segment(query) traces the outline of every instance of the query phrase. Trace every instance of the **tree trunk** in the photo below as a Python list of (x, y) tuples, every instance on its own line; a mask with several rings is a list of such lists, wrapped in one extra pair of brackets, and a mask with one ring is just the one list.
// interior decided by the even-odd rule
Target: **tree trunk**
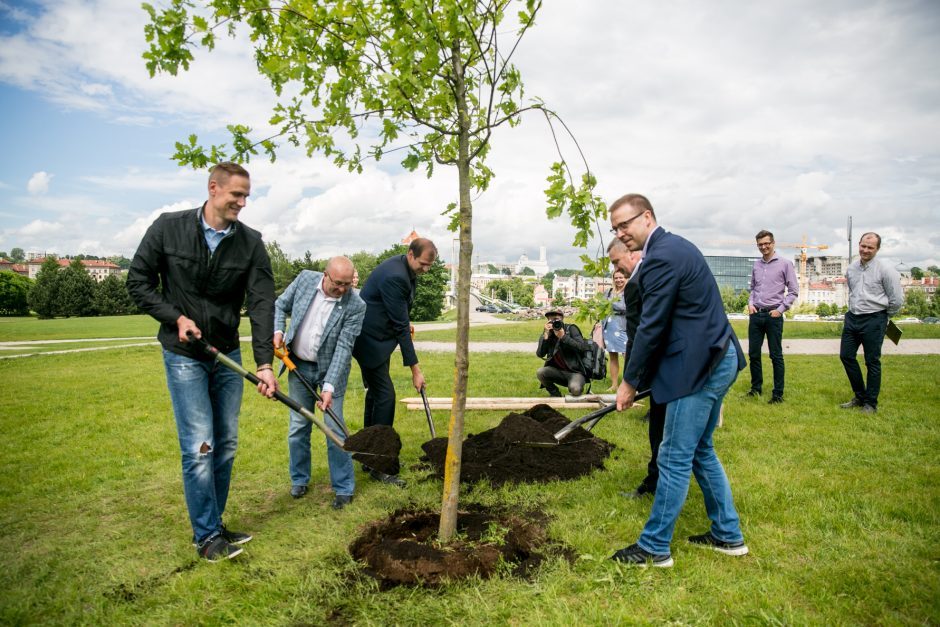
[(458, 172), (459, 188), (459, 261), (457, 281), (457, 327), (454, 392), (452, 411), (449, 424), (448, 445), (445, 460), (442, 507), (439, 531), (440, 542), (448, 542), (454, 537), (456, 529), (464, 428), (464, 422), (469, 366), (469, 303), (471, 268), (473, 247), (472, 240), (472, 209), (470, 193), (469, 122), (459, 47), (455, 45), (453, 52), (455, 74), (457, 78), (457, 107), (459, 114)]

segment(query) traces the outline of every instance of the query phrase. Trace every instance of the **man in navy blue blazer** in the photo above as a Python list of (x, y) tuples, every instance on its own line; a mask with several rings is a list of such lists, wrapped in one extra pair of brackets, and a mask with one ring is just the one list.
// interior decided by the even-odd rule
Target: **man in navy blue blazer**
[[(403, 365), (411, 369), (413, 386), (419, 391), (426, 385), (411, 336), (410, 309), (414, 300), (417, 276), (428, 272), (439, 254), (430, 239), (418, 238), (412, 241), (406, 254), (392, 257), (379, 264), (369, 276), (360, 294), (367, 306), (362, 328), (354, 346), (353, 355), (360, 367), (367, 391), (365, 396), (364, 427), (379, 425), (393, 426), (395, 407), (395, 391), (389, 372), (391, 356), (397, 345), (401, 350)], [(398, 477), (372, 474), (374, 478), (398, 485), (403, 485)]]
[(723, 398), (745, 365), (743, 353), (724, 311), (717, 284), (699, 250), (692, 243), (659, 227), (650, 200), (638, 194), (627, 194), (610, 205), (612, 232), (631, 250), (643, 252), (636, 279), (641, 293), (642, 309), (631, 352), (616, 398), (619, 411), (631, 406), (645, 369), (650, 376), (653, 401), (667, 405), (663, 437), (657, 461), (660, 474), (649, 518), (637, 542), (616, 552), (611, 559), (634, 565), (668, 567), (673, 565), (670, 547), (675, 524), (686, 499), (692, 472), (701, 488), (711, 525), (709, 532), (689, 537), (689, 542), (735, 556), (748, 554), (727, 477), (713, 447), (712, 435), (718, 421)]

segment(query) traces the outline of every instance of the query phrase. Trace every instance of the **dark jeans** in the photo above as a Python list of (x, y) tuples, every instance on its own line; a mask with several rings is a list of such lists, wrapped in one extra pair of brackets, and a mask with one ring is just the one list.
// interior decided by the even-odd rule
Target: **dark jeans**
[[(881, 350), (888, 319), (886, 311), (857, 315), (850, 312), (846, 312), (840, 348), (840, 357), (855, 396), (861, 403), (876, 408), (881, 384)], [(863, 378), (857, 358), (858, 347), (863, 346), (867, 377), (867, 387)]]
[(391, 355), (387, 360), (374, 368), (370, 368), (360, 365), (364, 385), (367, 389), (364, 401), (365, 406), (364, 413), (364, 427), (379, 425), (392, 426), (394, 421), (396, 394), (389, 372)]
[(537, 370), (537, 377), (543, 388), (547, 390), (551, 395), (561, 395), (556, 383), (567, 387), (572, 396), (581, 396), (586, 382), (585, 375), (568, 370), (562, 370), (554, 366), (543, 366)]
[(750, 373), (751, 377), (751, 389), (761, 392), (763, 383), (763, 377), (761, 359), (761, 349), (766, 335), (770, 358), (773, 368), (773, 377), (774, 383), (772, 393), (773, 397), (782, 397), (784, 390), (785, 370), (782, 346), (783, 316), (773, 317), (767, 312), (759, 311), (750, 315), (748, 331)]
[(648, 432), (651, 454), (647, 475), (641, 483), (637, 491), (641, 493), (655, 493), (659, 477), (659, 472), (657, 461), (659, 448), (662, 441), (667, 405), (654, 402), (651, 397), (650, 404)]

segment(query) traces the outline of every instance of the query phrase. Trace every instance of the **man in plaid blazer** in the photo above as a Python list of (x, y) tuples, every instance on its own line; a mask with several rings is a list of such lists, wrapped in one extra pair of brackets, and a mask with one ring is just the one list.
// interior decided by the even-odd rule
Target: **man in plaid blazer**
[[(323, 411), (330, 407), (343, 422), (343, 399), (349, 375), (353, 345), (361, 330), (366, 304), (352, 288), (354, 269), (352, 262), (346, 257), (330, 258), (324, 273), (304, 270), (275, 302), (274, 347), (288, 345), (298, 372), (314, 386), (320, 387), (322, 401), (315, 404)], [(288, 440), (290, 461), (291, 495), (298, 499), (306, 494), (311, 472), (310, 440), (312, 424), (300, 414), (291, 410)], [(333, 509), (341, 509), (352, 500), (355, 484), (353, 463), (350, 455), (326, 437), (328, 464), (334, 494)], [(289, 395), (305, 407), (312, 410), (315, 400), (294, 371), (288, 377)], [(342, 438), (342, 429), (327, 417), (324, 422)], [(287, 315), (291, 318), (290, 328), (284, 333)]]

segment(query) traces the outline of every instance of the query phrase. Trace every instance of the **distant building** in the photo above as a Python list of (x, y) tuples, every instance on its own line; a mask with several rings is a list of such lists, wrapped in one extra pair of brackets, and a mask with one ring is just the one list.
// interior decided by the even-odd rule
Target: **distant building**
[(926, 276), (921, 279), (902, 279), (901, 284), (905, 294), (909, 291), (923, 291), (928, 299), (932, 298), (940, 284), (940, 278), (930, 276)]
[(758, 257), (712, 256), (705, 256), (706, 261), (719, 287), (729, 286), (736, 291), (748, 290), (753, 266)]
[(801, 295), (800, 302), (808, 304), (816, 308), (819, 304), (836, 305), (840, 307), (846, 306), (848, 302), (847, 293), (847, 283), (845, 278), (841, 278), (817, 282), (812, 282), (808, 284), (806, 295)]
[[(81, 262), (84, 268), (95, 281), (99, 283), (103, 281), (109, 276), (122, 274), (120, 267), (112, 262), (105, 260), (82, 260)], [(35, 279), (42, 265), (46, 260), (45, 258), (29, 259), (26, 264), (29, 278)], [(68, 267), (72, 261), (68, 259), (57, 259), (60, 268)]]
[(421, 237), (414, 229), (410, 232), (407, 236), (401, 240), (401, 243), (407, 246), (411, 244), (415, 240)]
[(515, 274), (521, 274), (524, 268), (528, 267), (534, 271), (537, 278), (549, 273), (549, 268), (546, 257), (546, 246), (540, 246), (539, 251), (539, 260), (530, 260), (525, 253), (522, 254), (515, 266), (514, 271)]
[(567, 277), (554, 276), (552, 283), (552, 298), (557, 294), (566, 301), (577, 300), (591, 300), (596, 294), (606, 292), (612, 285), (612, 279), (608, 277), (591, 277), (575, 274)]
[(24, 264), (15, 263), (11, 260), (3, 258), (0, 258), (0, 271), (10, 271), (25, 276), (29, 276), (28, 267)]

